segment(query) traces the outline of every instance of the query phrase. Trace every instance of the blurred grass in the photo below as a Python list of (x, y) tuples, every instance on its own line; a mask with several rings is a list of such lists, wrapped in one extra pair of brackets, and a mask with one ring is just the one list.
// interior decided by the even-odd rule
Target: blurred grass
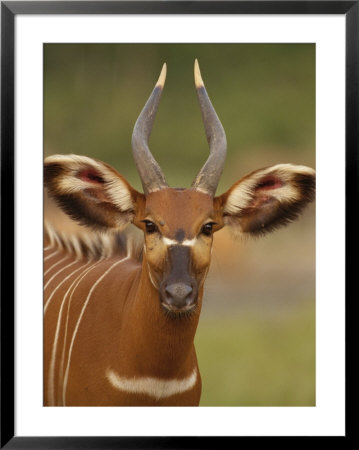
[[(97, 158), (111, 164), (137, 189), (142, 189), (131, 154), (131, 136), (134, 124), (158, 77), (163, 63), (167, 62), (168, 70), (166, 84), (150, 141), (151, 150), (161, 166), (171, 186), (189, 186), (209, 154), (193, 81), (193, 62), (198, 58), (206, 87), (227, 134), (228, 150), (224, 172), (217, 192), (222, 193), (242, 176), (258, 168), (279, 163), (302, 164), (315, 167), (315, 44), (44, 44), (44, 154), (77, 153)], [(217, 234), (211, 270), (206, 284), (207, 294), (196, 338), (196, 345), (203, 384), (202, 405), (294, 406), (315, 404), (315, 345), (314, 254), (315, 208), (310, 208), (299, 221), (284, 230), (259, 241), (240, 246)]]
[[(245, 312), (240, 315), (233, 315), (218, 319), (213, 317), (200, 322), (195, 341), (200, 369), (202, 376), (202, 389), (201, 406), (315, 406), (315, 313), (312, 301), (307, 301), (288, 312), (275, 315), (256, 315), (250, 312)], [(220, 321), (221, 327), (217, 327)]]

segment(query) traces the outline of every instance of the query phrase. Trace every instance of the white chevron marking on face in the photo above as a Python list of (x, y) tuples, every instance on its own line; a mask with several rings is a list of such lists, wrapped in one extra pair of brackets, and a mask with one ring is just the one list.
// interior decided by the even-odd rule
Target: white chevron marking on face
[(159, 378), (151, 377), (128, 378), (120, 376), (110, 369), (107, 369), (106, 376), (111, 385), (116, 389), (136, 394), (145, 394), (153, 397), (159, 400), (177, 394), (184, 392), (193, 388), (197, 380), (197, 373), (196, 369), (187, 377), (183, 379), (176, 379), (164, 380)]
[(178, 245), (189, 246), (194, 246), (197, 240), (197, 238), (183, 240), (182, 242), (164, 237), (162, 239), (165, 245), (168, 246)]

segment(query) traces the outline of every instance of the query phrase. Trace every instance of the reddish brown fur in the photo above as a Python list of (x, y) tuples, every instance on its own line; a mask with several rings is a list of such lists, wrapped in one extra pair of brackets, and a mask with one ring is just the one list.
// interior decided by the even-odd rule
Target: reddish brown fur
[[(72, 353), (68, 387), (66, 394), (66, 405), (88, 406), (119, 405), (193, 405), (199, 402), (201, 386), (200, 379), (191, 391), (158, 402), (148, 396), (123, 393), (115, 390), (109, 383), (105, 375), (105, 368), (111, 368), (123, 376), (130, 377), (150, 376), (165, 379), (187, 377), (197, 365), (193, 342), (199, 316), (199, 312), (183, 320), (169, 319), (164, 313), (158, 300), (158, 293), (148, 279), (146, 270), (141, 270), (141, 265), (132, 259), (115, 268), (111, 277), (107, 277), (94, 291), (85, 313), (85, 319), (81, 322)], [(59, 288), (49, 306), (45, 316), (44, 363), (44, 404), (48, 406), (48, 371), (59, 309), (65, 293), (75, 278), (76, 274)], [(67, 342), (65, 344), (65, 355), (68, 355), (70, 339), (73, 332), (82, 307), (92, 285), (115, 260), (113, 257), (98, 265), (80, 283), (72, 300)], [(65, 315), (63, 317), (58, 349), (59, 359), (64, 345)], [(59, 361), (56, 366), (55, 390), (62, 393), (62, 384), (58, 379)], [(62, 276), (66, 276), (85, 261), (81, 261), (65, 271)], [(55, 258), (51, 258), (44, 268), (64, 256), (61, 254)], [(58, 280), (54, 280), (46, 290), (50, 292)], [(62, 405), (61, 395), (58, 394), (57, 405)], [(149, 342), (152, 348), (149, 353)], [(146, 264), (145, 258), (142, 264)]]
[[(156, 192), (151, 193), (147, 196), (145, 205), (143, 202), (137, 213), (133, 223), (143, 229), (143, 225), (140, 221), (147, 217), (149, 217), (157, 223), (164, 222), (164, 225), (160, 225), (161, 233), (170, 239), (175, 239), (176, 230), (180, 228), (184, 230), (186, 239), (192, 239), (198, 235), (201, 227), (208, 218), (217, 223), (216, 229), (222, 228), (223, 224), (222, 217), (219, 210), (214, 209), (213, 199), (207, 194), (191, 189), (179, 189), (167, 188)], [(176, 208), (172, 207), (176, 204)]]
[[(166, 315), (160, 305), (157, 291), (148, 278), (147, 263), (158, 265), (164, 258), (165, 246), (161, 249), (158, 243), (151, 248), (151, 236), (148, 236), (147, 251), (149, 257), (145, 254), (141, 266), (135, 261), (129, 260), (120, 265), (96, 288), (85, 312), (86, 319), (81, 322), (70, 361), (78, 361), (71, 365), (68, 388), (66, 395), (66, 405), (183, 405), (195, 405), (199, 403), (201, 384), (193, 342), (201, 309), (204, 277), (202, 277), (196, 312), (184, 318), (171, 318)], [(218, 222), (217, 228), (222, 226), (221, 218), (213, 208), (213, 201), (208, 195), (194, 190), (176, 190), (171, 188), (149, 194), (146, 204), (142, 195), (136, 195), (139, 200), (134, 223), (143, 229), (145, 225), (140, 221), (149, 217), (160, 225), (162, 234), (174, 240), (179, 224), (184, 231), (186, 239), (191, 239), (199, 234), (202, 224), (208, 219)], [(116, 392), (105, 377), (105, 371), (107, 367), (128, 378), (149, 376), (164, 379), (182, 379), (190, 375), (195, 367), (198, 372), (198, 380), (194, 388), (187, 392), (159, 401), (147, 396)], [(65, 346), (65, 355), (69, 350), (69, 342), (89, 289), (111, 264), (115, 262), (113, 258), (101, 263), (90, 272), (79, 285), (72, 300), (67, 340), (64, 344), (65, 317), (63, 317), (58, 348)], [(79, 271), (58, 289), (46, 313), (45, 328), (45, 368), (44, 372), (45, 386), (45, 405), (49, 402), (47, 391), (48, 369), (60, 304), (71, 284), (81, 271)], [(205, 237), (194, 262), (198, 272), (202, 275), (209, 264), (212, 239)], [(45, 262), (45, 271), (55, 262), (63, 257), (63, 253)], [(61, 274), (63, 278), (86, 261), (81, 261)], [(57, 276), (47, 289), (50, 294), (59, 281)], [(62, 392), (62, 382), (56, 376), (56, 392)], [(55, 268), (45, 279), (45, 283), (56, 272)], [(173, 214), (171, 208), (174, 203), (179, 214)], [(51, 253), (52, 249), (46, 252), (45, 256)]]
[[(204, 276), (202, 276), (196, 312), (184, 318), (169, 317), (160, 305), (158, 294), (148, 277), (147, 264), (154, 260), (158, 267), (161, 252), (165, 252), (166, 248), (159, 249), (159, 245), (151, 247), (151, 235), (147, 247), (147, 253), (151, 256), (144, 255), (142, 265), (131, 259), (119, 264), (95, 290), (85, 312), (86, 320), (82, 320), (73, 348), (66, 399), (66, 405), (197, 405), (200, 399), (201, 383), (193, 341), (197, 327), (202, 301)], [(173, 238), (180, 222), (186, 238), (191, 239), (198, 234), (203, 223), (208, 218), (219, 221), (217, 227), (221, 226), (221, 219), (213, 209), (213, 202), (208, 195), (192, 190), (182, 191), (168, 189), (149, 194), (146, 203), (139, 201), (134, 223), (143, 228), (142, 220), (149, 216), (158, 223), (164, 223), (161, 230), (166, 237)], [(158, 401), (146, 395), (138, 395), (118, 392), (111, 386), (105, 376), (105, 368), (110, 368), (125, 377), (155, 377), (161, 379), (184, 379), (196, 369), (198, 373), (197, 383), (190, 391)], [(68, 356), (70, 341), (83, 305), (91, 287), (96, 281), (116, 260), (112, 258), (98, 264), (80, 283), (72, 300), (67, 339), (64, 343), (65, 313), (63, 317), (59, 340), (58, 358), (61, 357), (63, 346)], [(81, 271), (79, 271), (58, 289), (49, 306), (45, 318), (45, 355), (44, 386), (45, 404), (49, 404), (48, 391), (48, 370), (60, 305), (71, 284)], [(205, 237), (197, 256), (197, 271), (202, 275), (209, 263), (212, 238)], [(64, 278), (86, 261), (80, 261), (60, 275)], [(55, 262), (63, 257), (63, 253), (45, 262), (45, 271)], [(55, 379), (56, 393), (62, 392), (62, 382), (57, 375)], [(46, 290), (50, 294), (60, 280), (57, 276)], [(172, 204), (177, 204), (181, 215), (170, 214)], [(45, 284), (56, 271), (57, 266), (45, 279)], [(56, 404), (62, 404), (61, 395), (57, 394)], [(44, 255), (50, 254), (53, 249), (49, 249)], [(66, 309), (70, 300), (67, 296)], [(59, 361), (55, 371), (59, 371)]]
[[(50, 269), (66, 255), (63, 250), (45, 261), (45, 284), (58, 272), (45, 290), (45, 305), (54, 294), (46, 309), (44, 324), (44, 405), (111, 406), (132, 405), (199, 405), (201, 390), (201, 382), (194, 345), (194, 338), (202, 305), (203, 287), (210, 262), (213, 234), (203, 232), (204, 224), (213, 223), (213, 233), (227, 224), (252, 234), (268, 231), (295, 218), (306, 203), (313, 198), (314, 172), (302, 167), (297, 174), (291, 166), (282, 180), (283, 167), (276, 172), (273, 188), (264, 183), (271, 174), (270, 168), (264, 170), (263, 175), (257, 176), (255, 172), (236, 183), (230, 190), (216, 198), (193, 189), (185, 190), (166, 188), (145, 195), (136, 191), (120, 176), (105, 164), (103, 170), (97, 161), (94, 185), (95, 192), (90, 196), (83, 192), (78, 181), (74, 192), (61, 184), (61, 178), (66, 171), (66, 164), (71, 164), (71, 158), (56, 157), (50, 164), (45, 179), (50, 192), (70, 215), (78, 216), (78, 205), (85, 205), (81, 219), (86, 225), (105, 228), (131, 221), (146, 234), (142, 262), (125, 255), (114, 255), (91, 263), (86, 257), (76, 261), (74, 255), (68, 254), (66, 260)], [(183, 271), (196, 282), (196, 306), (186, 314), (169, 313), (161, 302), (160, 284), (173, 269), (170, 253), (172, 247), (185, 249), (189, 264)], [(106, 376), (107, 368), (115, 371), (119, 376), (134, 379), (152, 377), (161, 380), (183, 380), (196, 371), (197, 379), (193, 387), (184, 392), (158, 400), (151, 395), (129, 393), (112, 386)], [(237, 190), (247, 199), (243, 206), (231, 205), (233, 212), (227, 208), (228, 198)], [(64, 297), (71, 285), (93, 263), (92, 268), (77, 286), (70, 304), (70, 295)], [(62, 395), (67, 363), (73, 336), (75, 337), (70, 360), (65, 400)], [(251, 194), (240, 190), (241, 184), (252, 178)], [(113, 203), (113, 192), (127, 195), (126, 200)], [(144, 220), (154, 223), (156, 231), (149, 233)], [(276, 189), (285, 185), (289, 188), (276, 196)], [(45, 258), (57, 248), (53, 245), (45, 251)], [(116, 181), (116, 175), (120, 181), (113, 191), (109, 190)], [(50, 370), (53, 355), (55, 362), (53, 376)], [(88, 158), (84, 169), (91, 167)], [(106, 209), (100, 200), (106, 198)], [(296, 194), (285, 198), (286, 192)], [(55, 334), (59, 337), (55, 346)]]

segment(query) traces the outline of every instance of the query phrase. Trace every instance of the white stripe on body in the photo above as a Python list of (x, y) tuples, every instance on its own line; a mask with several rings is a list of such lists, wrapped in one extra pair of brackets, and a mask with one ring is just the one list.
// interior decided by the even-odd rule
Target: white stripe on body
[[(98, 265), (100, 261), (98, 261), (89, 267), (86, 267), (90, 262), (86, 263), (84, 270), (84, 266), (82, 266), (76, 270), (83, 269), (83, 270), (75, 279), (71, 284), (64, 296), (59, 310), (58, 317), (51, 356), (48, 379), (48, 392), (49, 404), (53, 406), (55, 405), (54, 383), (55, 373), (55, 367), (57, 347), (61, 323), (63, 308), (65, 304), (67, 296), (76, 283), (75, 290), (80, 282), (94, 267)], [(68, 315), (67, 317), (66, 326), (66, 330), (64, 336), (64, 343), (63, 354), (66, 344), (67, 327), (68, 321)], [(70, 303), (72, 298), (73, 291), (70, 298), (69, 303)], [(69, 304), (68, 305), (68, 313), (69, 311)], [(73, 275), (74, 271), (70, 276)], [(61, 370), (59, 372), (61, 375)]]
[(44, 272), (44, 277), (55, 267), (60, 264), (70, 256), (71, 255), (65, 255), (64, 257), (55, 263)]
[[(60, 379), (59, 384), (61, 385), (63, 383), (64, 375), (64, 363), (66, 347), (68, 330), (68, 326), (70, 313), (70, 309), (72, 301), (73, 296), (75, 292), (79, 285), (86, 275), (101, 263), (102, 263), (105, 258), (103, 257), (95, 263), (83, 271), (73, 282), (68, 290), (65, 295), (67, 296), (71, 289), (72, 290), (67, 306), (67, 311), (65, 328), (63, 346), (61, 359), (59, 371)], [(64, 406), (64, 398), (62, 403)]]
[[(56, 327), (54, 342), (52, 349), (50, 364), (48, 380), (48, 389), (49, 405), (54, 406), (55, 404), (54, 383), (55, 374), (54, 376), (55, 364), (56, 353), (59, 331), (60, 333), (60, 327), (63, 307), (65, 303), (68, 294), (70, 290), (76, 282), (83, 274), (88, 268), (84, 269), (84, 265), (75, 270), (65, 278), (61, 282), (52, 293), (47, 302), (45, 306), (45, 311), (51, 299), (59, 287), (67, 280), (74, 275), (77, 271), (82, 269), (82, 273), (76, 277), (74, 281), (73, 281), (63, 297), (59, 311), (59, 314)], [(89, 262), (85, 264), (85, 268), (89, 263)]]
[(82, 308), (71, 340), (69, 351), (64, 379), (63, 386), (63, 405), (66, 405), (66, 393), (71, 357), (73, 347), (76, 336), (82, 319), (86, 308), (88, 304), (95, 289), (98, 285), (113, 268), (119, 264), (127, 260), (132, 256), (128, 255), (123, 259), (117, 261), (110, 266), (96, 281), (91, 288)]
[(46, 289), (53, 279), (57, 277), (58, 275), (69, 267), (73, 265), (78, 262), (79, 262), (79, 260), (75, 260), (63, 267), (53, 275), (51, 276), (44, 286), (44, 290)]
[[(83, 269), (83, 266), (81, 266), (77, 269), (76, 269), (73, 271), (68, 275), (59, 283), (48, 297), (44, 307), (44, 314), (45, 314), (49, 304), (51, 300), (56, 292), (61, 286), (61, 285), (69, 279), (75, 273), (79, 270)], [(78, 262), (80, 261), (75, 261)], [(87, 262), (86, 265), (88, 264)]]
[(106, 377), (110, 383), (115, 389), (135, 394), (144, 394), (155, 398), (158, 400), (188, 391), (193, 388), (197, 380), (197, 373), (196, 369), (187, 377), (183, 379), (177, 379), (165, 380), (153, 377), (138, 377), (131, 378), (121, 377), (109, 368), (106, 372)]
[(46, 256), (45, 258), (44, 256), (44, 261), (46, 261), (52, 257), (53, 256), (54, 256), (60, 252), (60, 249), (56, 249), (56, 251), (52, 253), (51, 254)]

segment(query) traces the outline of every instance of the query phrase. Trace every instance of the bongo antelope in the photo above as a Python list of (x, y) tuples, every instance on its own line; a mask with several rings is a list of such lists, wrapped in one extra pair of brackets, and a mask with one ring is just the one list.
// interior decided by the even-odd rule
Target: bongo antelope
[[(213, 234), (225, 226), (244, 236), (262, 235), (295, 220), (307, 203), (314, 199), (315, 171), (309, 167), (284, 164), (259, 169), (240, 179), (225, 194), (215, 195), (226, 157), (226, 135), (205, 89), (196, 59), (194, 72), (196, 89), (210, 151), (209, 156), (189, 189), (171, 188), (149, 149), (148, 142), (166, 77), (166, 65), (164, 65), (157, 83), (135, 124), (132, 139), (133, 154), (143, 187), (143, 193), (136, 190), (109, 165), (89, 157), (73, 155), (48, 157), (45, 161), (44, 181), (49, 193), (69, 216), (96, 231), (95, 237), (67, 237), (50, 227), (45, 233), (44, 314), (44, 403), (51, 406), (183, 405), (199, 405), (201, 391), (201, 380), (194, 345), (194, 338), (201, 310), (204, 283), (210, 264)], [(144, 232), (144, 242), (141, 256), (135, 253), (119, 232), (130, 222)]]

